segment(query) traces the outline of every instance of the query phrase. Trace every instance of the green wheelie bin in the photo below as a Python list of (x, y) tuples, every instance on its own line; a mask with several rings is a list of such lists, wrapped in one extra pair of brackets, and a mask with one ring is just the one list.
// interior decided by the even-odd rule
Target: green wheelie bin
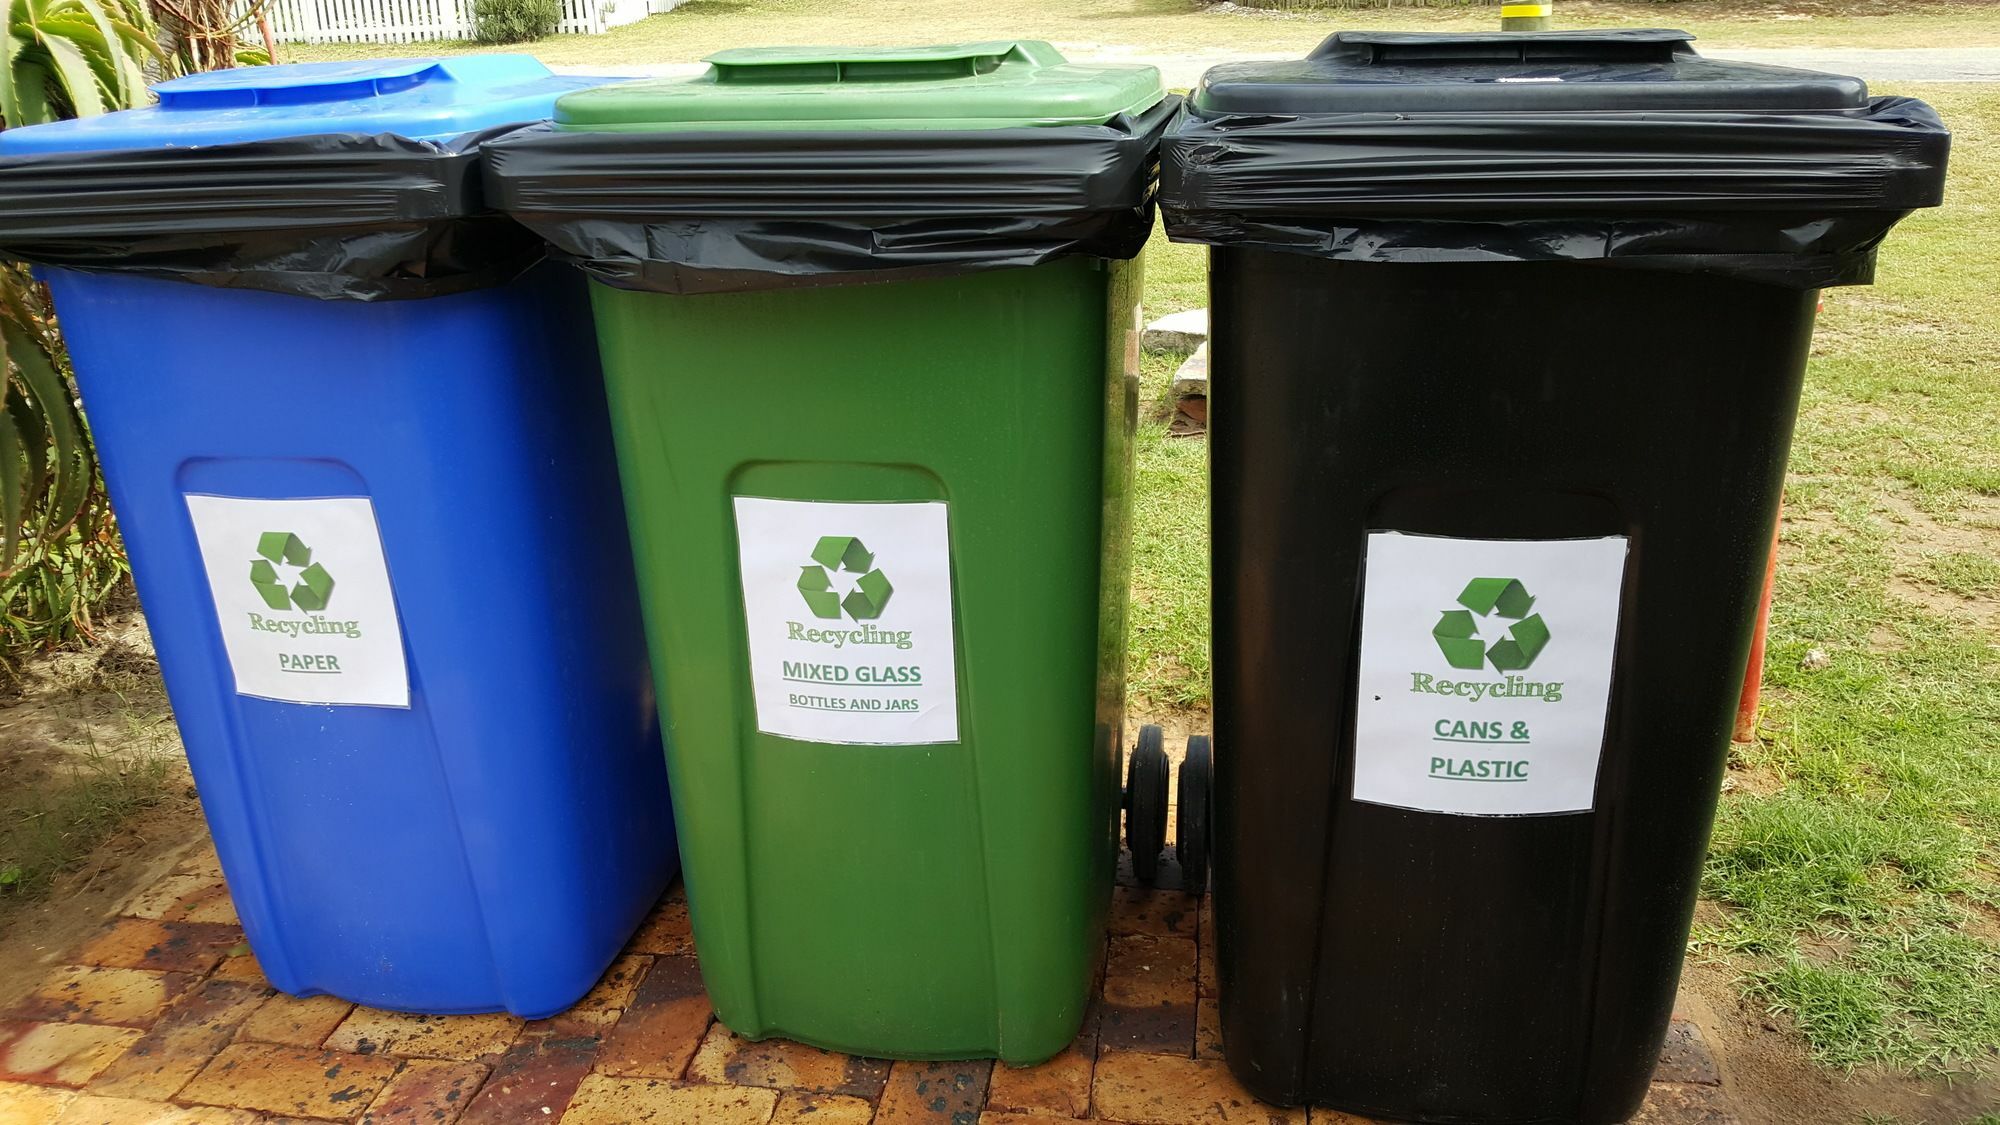
[(493, 197), (589, 272), (649, 636), (656, 665), (696, 945), (714, 1010), (733, 1031), (875, 1056), (1039, 1061), (1058, 1053), (1080, 1029), (1099, 952), (1117, 855), (1140, 251), (1151, 224), (1157, 138), (1176, 109), (1154, 68), (1070, 65), (1046, 43), (1008, 42), (903, 50), (743, 49), (712, 56), (707, 74), (561, 100), (554, 125), (518, 139), (488, 169)]

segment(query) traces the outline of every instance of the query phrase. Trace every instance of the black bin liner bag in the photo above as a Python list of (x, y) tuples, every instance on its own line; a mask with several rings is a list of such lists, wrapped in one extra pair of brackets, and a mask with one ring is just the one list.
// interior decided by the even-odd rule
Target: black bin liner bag
[(520, 127), (512, 124), (433, 143), (394, 135), (330, 134), (196, 147), (33, 154), (0, 158), (0, 256), (40, 265), (168, 278), (218, 287), (254, 289), (326, 299), (381, 300), (421, 298), (492, 286), (511, 280), (544, 258), (542, 241), (485, 206), (478, 168), (480, 145)]
[(777, 130), (569, 131), (546, 125), (525, 129), (486, 146), (487, 198), (595, 278), (616, 287), (681, 294), (885, 281), (1033, 265), (1073, 254), (1128, 260), (1139, 252), (1152, 229), (1160, 139), (1180, 111), (1180, 98), (1170, 97), (1146, 111), (1099, 124), (952, 130)]
[(1590, 261), (1619, 266), (1709, 272), (1803, 289), (1870, 282), (1877, 245), (1907, 211), (1941, 203), (1950, 134), (1928, 104), (1906, 97), (1877, 97), (1855, 112), (1750, 112), (1608, 111), (1353, 113), (1187, 117), (1163, 142), (1161, 203), (1170, 237), (1184, 241), (1374, 262)]

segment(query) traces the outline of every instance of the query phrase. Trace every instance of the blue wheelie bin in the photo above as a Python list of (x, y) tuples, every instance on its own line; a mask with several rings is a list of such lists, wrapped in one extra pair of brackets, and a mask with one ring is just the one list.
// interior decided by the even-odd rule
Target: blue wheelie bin
[(557, 77), (526, 56), (258, 67), (163, 82), (156, 107), (0, 133), (0, 252), (38, 263), (52, 291), (172, 703), (236, 907), (264, 973), (277, 988), (407, 1011), (553, 1014), (585, 994), (658, 898), (676, 867), (659, 728), (591, 323), (580, 275), (539, 261), (539, 244), (477, 203), (477, 142), (485, 129), (546, 118), (556, 97), (598, 80)]

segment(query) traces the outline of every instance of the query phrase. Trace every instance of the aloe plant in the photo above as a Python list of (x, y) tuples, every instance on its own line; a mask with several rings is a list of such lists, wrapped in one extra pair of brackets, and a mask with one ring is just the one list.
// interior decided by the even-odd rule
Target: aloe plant
[(5, 13), (4, 66), (0, 66), (0, 118), (8, 126), (28, 125), (75, 116), (87, 116), (142, 104), (148, 99), (146, 69), (160, 59), (153, 22), (142, 0), (0, 0), (0, 11)]
[(0, 347), (4, 347), (9, 378), (3, 387), (5, 420), (0, 425), (0, 531), (0, 559), (17, 559), (24, 539), (49, 540), (70, 529), (83, 514), (93, 486), (94, 465), (88, 435), (62, 362), (62, 349), (44, 309), (43, 295), (21, 268), (6, 265), (0, 285)]
[[(103, 492), (93, 449), (45, 291), (22, 266), (0, 265), (0, 627), (0, 649), (59, 642), (89, 634), (92, 610), (113, 592), (126, 572), (124, 555)], [(0, 41), (0, 129), (137, 106), (148, 100), (147, 77), (162, 61), (145, 0), (0, 0), (5, 33)]]

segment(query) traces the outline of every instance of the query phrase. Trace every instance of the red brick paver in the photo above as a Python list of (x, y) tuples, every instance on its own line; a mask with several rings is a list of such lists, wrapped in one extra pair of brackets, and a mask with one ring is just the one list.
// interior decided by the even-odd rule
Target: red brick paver
[(1093, 1104), (1098, 1114), (1106, 1119), (1138, 1125), (1252, 1125), (1305, 1125), (1308, 1113), (1304, 1108), (1283, 1109), (1259, 1103), (1243, 1090), (1221, 1061), (1134, 1052), (1110, 1052), (1100, 1056), (1093, 1083)]
[(90, 1084), (91, 1093), (115, 1097), (166, 1100), (181, 1091), (231, 1040), (239, 1024), (260, 1007), (269, 990), (247, 982), (210, 979), (177, 1000), (156, 1025)]
[(473, 1060), (505, 1051), (519, 1034), (524, 1021), (507, 1014), (460, 1016), (438, 1016), (390, 1012), (358, 1007), (324, 1040), (327, 1048), (364, 1055)]
[(303, 1047), (319, 1047), (348, 1017), (356, 1005), (330, 996), (296, 997), (283, 994), (271, 995), (246, 1021), (236, 1034), (239, 1040)]
[(244, 940), (241, 929), (233, 925), (126, 917), (115, 921), (84, 946), (73, 959), (79, 964), (92, 966), (199, 973), (215, 968), (231, 948)]
[(495, 1065), (489, 1078), (479, 1090), (461, 1120), (461, 1125), (507, 1125), (512, 1122), (558, 1119), (568, 1108), (580, 1084), (591, 1072), (598, 1057), (599, 1039), (553, 1035), (528, 1035), (518, 1040)]
[(1103, 986), (1103, 1010), (1099, 1037), (1104, 1048), (1184, 1056), (1193, 1054), (1196, 1022), (1196, 943), (1193, 938), (1129, 934), (1112, 936)]
[(224, 1049), (183, 1091), (179, 1100), (193, 1104), (215, 1105), (331, 1120), (352, 1121), (378, 1096), (398, 1069), (398, 1062), (388, 1058), (260, 1044), (234, 1044)]
[(239, 924), (220, 873), (212, 874), (205, 870), (189, 871), (184, 865), (183, 870), (167, 877), (134, 897), (125, 912), (128, 916), (181, 922)]
[(94, 1078), (122, 1054), (143, 1033), (135, 1029), (72, 1024), (14, 1021), (0, 1021), (0, 1081), (16, 1081), (59, 1086), (81, 1086)]
[(33, 1020), (147, 1028), (161, 1015), (168, 1003), (197, 979), (189, 974), (69, 964), (57, 969), (7, 1015)]
[(668, 894), (662, 904), (628, 943), (628, 952), (643, 954), (692, 954), (694, 950), (691, 925), (683, 889), (677, 884)]
[(57, 1120), (56, 1125), (266, 1125), (271, 1119), (250, 1111), (219, 1107), (179, 1106), (168, 1103), (91, 1094), (85, 1094), (72, 1101)]
[(482, 1064), (421, 1059), (413, 1059), (405, 1062), (368, 1108), (362, 1119), (363, 1125), (449, 1125), (458, 1120), (487, 1076), (488, 1068)]
[(878, 1099), (884, 1089), (891, 1065), (888, 1061), (851, 1057), (780, 1039), (752, 1041), (737, 1036), (718, 1023), (713, 1025), (688, 1069), (689, 1079), (705, 1083), (756, 1086)]
[(994, 1065), (991, 1060), (952, 1062), (895, 1061), (875, 1115), (876, 1125), (962, 1125), (976, 1119), (987, 1099), (989, 1077)]
[[(243, 946), (212, 850), (204, 846), (50, 973), (28, 997), (0, 1016), (0, 1125), (309, 1125), (327, 1122), (445, 1125), (1042, 1125), (1094, 1120), (1135, 1125), (1370, 1125), (1348, 1114), (1259, 1104), (1240, 1087), (1221, 1058), (1211, 908), (1173, 889), (1141, 890), (1122, 865), (1099, 990), (1077, 1039), (1053, 1059), (1028, 1068), (989, 1062), (895, 1062), (851, 1057), (781, 1040), (747, 1041), (715, 1022), (701, 979), (683, 894), (675, 887), (590, 994), (564, 1014), (529, 1023), (507, 1015), (437, 1017), (383, 1012), (328, 997), (297, 998), (274, 993)], [(1674, 1022), (1649, 1097), (1633, 1125), (1735, 1125), (1714, 1057), (1692, 1023)]]
[(637, 986), (631, 1002), (616, 1025), (606, 1033), (596, 1067), (608, 1074), (630, 1077), (680, 1078), (702, 1043), (712, 1020), (711, 1008), (692, 953), (657, 957)]
[(791, 1092), (780, 1097), (771, 1125), (868, 1125), (875, 1118), (876, 1106), (866, 1099), (839, 1095), (820, 1095)]
[(1088, 1114), (1092, 1076), (1097, 1057), (1100, 1009), (1093, 1005), (1077, 1038), (1059, 1055), (1038, 1065), (1018, 1068), (996, 1063), (989, 1082), (987, 1110), (1045, 1117), (1080, 1119)]
[(587, 1077), (561, 1120), (564, 1125), (705, 1125), (767, 1125), (774, 1113), (780, 1096), (770, 1089), (717, 1085), (683, 1084), (659, 1079), (620, 1078), (597, 1074)]

